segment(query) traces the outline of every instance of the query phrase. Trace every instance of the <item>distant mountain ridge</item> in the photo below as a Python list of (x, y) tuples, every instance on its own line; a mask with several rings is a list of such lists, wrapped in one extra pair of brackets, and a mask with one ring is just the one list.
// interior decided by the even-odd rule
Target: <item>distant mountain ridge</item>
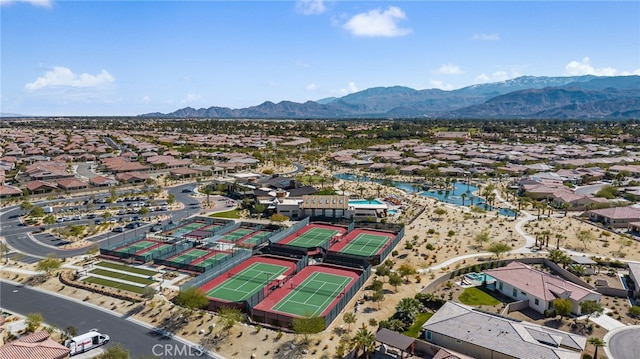
[(338, 98), (330, 98), (302, 103), (287, 101), (276, 103), (268, 101), (256, 106), (238, 109), (223, 107), (214, 107), (195, 109), (188, 106), (171, 113), (151, 113), (140, 115), (140, 117), (171, 118), (226, 118), (317, 119), (328, 118), (467, 118), (490, 119), (516, 118), (539, 119), (640, 119), (640, 76), (599, 77), (591, 75), (567, 77), (546, 77), (524, 76), (500, 82), (474, 85), (451, 91), (436, 89), (417, 90), (401, 86), (371, 88)]

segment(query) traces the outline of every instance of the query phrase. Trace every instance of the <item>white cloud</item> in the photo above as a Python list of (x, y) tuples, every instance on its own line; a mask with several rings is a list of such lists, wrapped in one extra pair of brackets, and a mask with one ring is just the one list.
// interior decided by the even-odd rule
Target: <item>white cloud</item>
[(192, 103), (197, 101), (201, 99), (201, 96), (194, 93), (190, 93), (186, 95), (186, 97), (180, 102), (184, 104), (188, 103)]
[(324, 0), (297, 0), (295, 7), (298, 12), (305, 15), (310, 15), (321, 14), (325, 12), (326, 8), (324, 4)]
[(14, 3), (28, 3), (35, 6), (51, 8), (53, 4), (53, 0), (0, 0), (0, 5), (4, 6), (5, 5), (10, 5)]
[(411, 33), (411, 29), (398, 27), (398, 22), (407, 18), (404, 11), (397, 7), (393, 6), (384, 11), (378, 9), (372, 10), (367, 13), (361, 13), (354, 16), (343, 25), (343, 28), (347, 30), (354, 36), (369, 37), (394, 37), (407, 35)]
[(151, 99), (150, 96), (146, 95), (142, 97), (141, 102), (145, 104), (146, 104), (150, 103)]
[(306, 87), (307, 90), (310, 91), (315, 91), (317, 89), (317, 85), (314, 83), (309, 83)]
[(474, 33), (472, 37), (473, 40), (488, 41), (497, 41), (501, 39), (499, 34), (495, 33)]
[[(565, 74), (569, 76), (591, 75), (604, 76), (613, 76), (627, 74), (631, 73), (622, 73), (618, 72), (615, 68), (608, 67), (600, 68), (595, 68), (590, 65), (590, 60), (588, 57), (584, 57), (581, 62), (579, 61), (572, 61), (565, 66)], [(635, 70), (636, 73), (640, 72), (640, 70)]]
[(357, 92), (359, 90), (354, 82), (350, 82), (347, 87), (348, 88), (342, 88), (338, 91), (342, 94), (345, 95)]
[(37, 78), (34, 82), (25, 84), (25, 89), (33, 91), (49, 87), (68, 87), (81, 88), (98, 87), (109, 84), (115, 81), (115, 78), (105, 70), (95, 76), (87, 73), (83, 73), (79, 75), (74, 74), (69, 68), (58, 66), (46, 72), (44, 76)]
[(474, 80), (474, 84), (485, 83), (505, 81), (509, 79), (514, 78), (519, 76), (519, 74), (515, 73), (510, 74), (504, 71), (498, 71), (488, 75), (483, 73), (477, 76)]
[(446, 84), (442, 81), (440, 80), (436, 80), (430, 79), (429, 82), (432, 88), (435, 88), (443, 90), (453, 90), (453, 85), (451, 84)]
[(454, 64), (450, 63), (442, 65), (438, 70), (437, 73), (442, 74), (451, 75), (455, 75), (462, 74), (463, 72), (460, 67)]
[(295, 64), (296, 67), (301, 68), (309, 68), (310, 66), (309, 64), (300, 60), (297, 60)]

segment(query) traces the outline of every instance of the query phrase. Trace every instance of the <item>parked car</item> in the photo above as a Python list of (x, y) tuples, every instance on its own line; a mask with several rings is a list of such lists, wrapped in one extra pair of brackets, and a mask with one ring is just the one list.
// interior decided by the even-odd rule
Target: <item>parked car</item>
[(120, 233), (125, 231), (124, 227), (120, 226), (116, 227), (114, 227), (112, 231), (113, 232), (115, 232)]

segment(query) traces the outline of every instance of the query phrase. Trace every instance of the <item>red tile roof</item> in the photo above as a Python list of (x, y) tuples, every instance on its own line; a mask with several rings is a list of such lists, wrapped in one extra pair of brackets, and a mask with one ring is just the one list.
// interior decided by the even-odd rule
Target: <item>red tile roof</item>
[(64, 346), (56, 342), (49, 338), (49, 334), (45, 331), (42, 331), (33, 333), (8, 343), (1, 347), (0, 348), (0, 359), (57, 359), (68, 358), (70, 350)]
[(496, 279), (528, 293), (535, 297), (543, 299), (547, 301), (551, 301), (557, 298), (562, 294), (568, 292), (570, 298), (579, 301), (589, 294), (598, 294), (597, 292), (583, 287), (558, 277), (535, 269), (521, 262), (513, 261), (504, 267), (483, 271), (488, 275)]

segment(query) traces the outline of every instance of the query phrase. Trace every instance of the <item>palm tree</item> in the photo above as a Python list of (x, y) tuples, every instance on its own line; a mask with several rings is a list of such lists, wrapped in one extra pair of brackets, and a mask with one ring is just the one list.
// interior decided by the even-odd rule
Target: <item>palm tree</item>
[(467, 196), (466, 193), (462, 193), (461, 196), (462, 202), (462, 206), (466, 205), (465, 204), (465, 200)]
[(368, 358), (369, 353), (375, 350), (375, 335), (367, 329), (365, 324), (363, 323), (362, 327), (357, 331), (353, 338), (351, 342), (352, 345), (355, 349), (354, 358), (359, 358), (359, 351), (362, 349), (365, 358)]
[(604, 347), (606, 346), (606, 342), (601, 339), (597, 337), (590, 337), (587, 342), (595, 347), (593, 358), (596, 359), (598, 358), (598, 348), (600, 347)]

